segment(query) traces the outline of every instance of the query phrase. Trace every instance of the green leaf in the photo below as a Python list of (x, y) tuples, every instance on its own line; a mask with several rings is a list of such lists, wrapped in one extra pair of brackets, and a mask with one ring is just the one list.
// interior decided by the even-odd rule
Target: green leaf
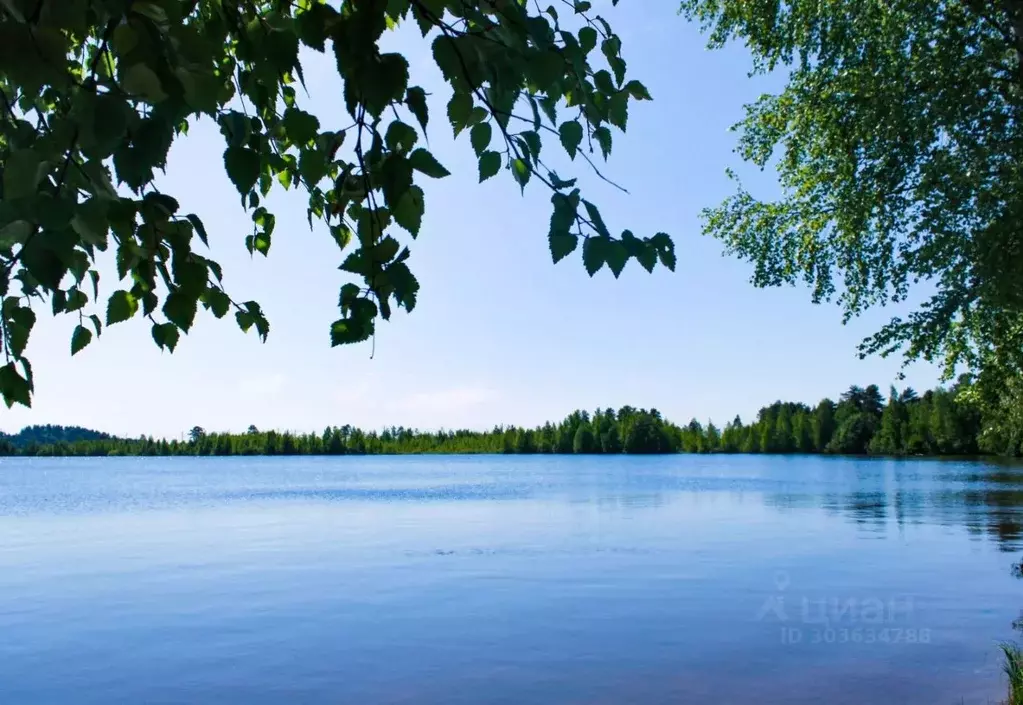
[(87, 181), (85, 188), (94, 195), (109, 201), (119, 201), (118, 195), (110, 178), (109, 172), (105, 166), (98, 160), (92, 160), (82, 164), (78, 167)]
[(16, 220), (0, 228), (0, 248), (9, 249), (15, 245), (24, 243), (33, 230), (32, 224), (25, 220)]
[(96, 157), (103, 158), (111, 154), (127, 132), (129, 117), (133, 112), (125, 100), (110, 93), (98, 95), (94, 102), (94, 112), (92, 128), (92, 132), (96, 142)]
[(0, 368), (0, 390), (9, 409), (15, 403), (19, 403), (27, 407), (31, 407), (31, 400), (30, 396), (32, 387), (30, 383), (18, 373), (15, 363), (11, 362)]
[(369, 274), (371, 265), (369, 261), (365, 255), (364, 250), (360, 248), (349, 254), (340, 266), (339, 269), (355, 274), (366, 276)]
[(195, 231), (204, 245), (208, 246), (208, 235), (202, 222), (196, 214), (189, 214), (185, 217), (192, 225)]
[(411, 165), (408, 160), (397, 153), (392, 153), (386, 157), (378, 172), (377, 179), (383, 191), (384, 200), (387, 207), (393, 209), (412, 185), (413, 181), (413, 174)]
[(574, 234), (566, 232), (551, 232), (549, 236), (549, 244), (552, 257), (554, 263), (558, 262), (574, 251), (578, 245), (578, 237)]
[(640, 249), (635, 256), (637, 260), (647, 271), (652, 273), (657, 261), (657, 254), (654, 248), (650, 247), (648, 243), (644, 243), (646, 246)]
[(620, 86), (624, 80), (626, 73), (627, 67), (625, 60), (617, 56), (608, 58), (608, 62), (614, 74), (615, 78), (616, 84)]
[(619, 277), (629, 257), (626, 247), (620, 242), (611, 240), (607, 244), (605, 250), (605, 259), (615, 278)]
[(542, 145), (540, 137), (538, 133), (534, 131), (524, 131), (519, 135), (527, 145), (531, 156), (534, 163), (538, 160)]
[(81, 325), (78, 325), (73, 332), (71, 340), (71, 352), (72, 357), (86, 347), (92, 341), (92, 332), (88, 329)]
[(154, 105), (166, 99), (167, 95), (156, 72), (144, 63), (140, 62), (131, 65), (124, 71), (121, 86), (129, 95)]
[(417, 295), (420, 285), (405, 263), (399, 261), (389, 266), (386, 271), (388, 277), (394, 288), (394, 296), (399, 305), (405, 307), (406, 311), (410, 312), (416, 307)]
[(450, 172), (438, 162), (434, 156), (428, 151), (422, 148), (418, 148), (411, 153), (409, 157), (409, 162), (412, 168), (432, 178), (442, 178), (450, 175)]
[(168, 18), (166, 10), (155, 0), (137, 0), (133, 4), (131, 11), (144, 15), (153, 21), (154, 24), (162, 28), (167, 24)]
[(255, 185), (259, 177), (261, 165), (261, 159), (259, 153), (248, 148), (231, 146), (224, 151), (224, 163), (229, 177), (243, 197), (250, 192)]
[(190, 329), (194, 321), (197, 309), (197, 300), (194, 298), (178, 291), (173, 291), (167, 296), (163, 308), (163, 312), (167, 319), (186, 332)]
[(174, 136), (174, 124), (153, 111), (154, 115), (141, 121), (133, 131), (130, 145), (126, 142), (121, 144), (114, 153), (114, 165), (120, 180), (136, 191), (140, 189), (153, 178), (153, 167), (163, 167), (166, 162), (166, 157)]
[(410, 6), (410, 0), (388, 0), (387, 5), (387, 16), (392, 20), (396, 22), (405, 17)]
[(606, 127), (601, 126), (593, 131), (593, 136), (597, 140), (602, 152), (605, 161), (611, 152), (612, 144), (612, 136), (610, 130)]
[[(28, 215), (45, 230), (62, 231), (69, 224), (74, 215), (73, 200), (62, 198), (57, 198), (50, 194), (43, 192), (31, 197), (26, 203)], [(68, 243), (70, 247), (74, 243)]]
[(598, 38), (598, 34), (596, 30), (589, 26), (584, 26), (579, 30), (578, 35), (579, 43), (584, 53), (588, 53), (596, 46)]
[(479, 180), (481, 183), (492, 177), (498, 173), (502, 164), (502, 157), (498, 152), (492, 151), (485, 151), (479, 158)]
[(255, 225), (264, 230), (269, 234), (271, 234), (275, 228), (276, 218), (274, 214), (267, 211), (264, 207), (261, 207), (256, 209), (252, 216), (252, 220)]
[(452, 127), (455, 138), (466, 127), (471, 113), (474, 106), (472, 95), (467, 92), (455, 92), (449, 102), (447, 107), (449, 120)]
[(78, 205), (70, 223), (75, 232), (88, 244), (105, 249), (107, 242), (107, 237), (109, 228), (108, 213), (108, 202), (97, 197), (93, 197)]
[(321, 53), (325, 51), (325, 41), (330, 34), (331, 27), (335, 24), (338, 13), (335, 9), (325, 4), (317, 3), (310, 3), (305, 11), (296, 13), (296, 25), (297, 33), (302, 43)]
[[(405, 94), (408, 82), (408, 62), (401, 54), (389, 53), (380, 55), (374, 59), (371, 55), (361, 63), (360, 69), (346, 76), (345, 85), (345, 94), (349, 111), (354, 115), (355, 106), (360, 103), (371, 116), (379, 117), (386, 108)], [(339, 46), (335, 40), (335, 53)]]
[(577, 181), (576, 178), (566, 180), (561, 178), (554, 172), (549, 172), (549, 178), (553, 187), (558, 190), (574, 187)]
[(601, 49), (603, 54), (609, 61), (614, 58), (620, 56), (621, 44), (620, 38), (615, 35), (611, 35), (601, 43)]
[(108, 298), (107, 317), (106, 322), (107, 326), (127, 320), (135, 314), (138, 308), (138, 302), (132, 294), (123, 290), (117, 290)]
[(550, 233), (568, 233), (576, 222), (578, 205), (579, 200), (577, 193), (567, 195), (560, 193), (555, 193), (551, 199), (554, 209), (551, 217), (550, 228)]
[(404, 154), (409, 152), (414, 146), (418, 139), (418, 135), (413, 127), (396, 119), (388, 127), (385, 137), (385, 142), (389, 149)]
[(583, 129), (581, 124), (576, 121), (567, 121), (560, 126), (559, 133), (563, 147), (572, 159), (575, 157), (579, 146), (583, 138)]
[(670, 271), (675, 271), (676, 263), (676, 258), (673, 240), (665, 233), (661, 232), (650, 238), (650, 243), (654, 248), (663, 266), (667, 267)]
[(486, 149), (489, 145), (492, 138), (492, 129), (489, 123), (479, 123), (473, 127), (470, 133), (470, 142), (478, 158)]
[(221, 115), (218, 120), (221, 128), (221, 132), (227, 140), (229, 146), (233, 146), (237, 147), (244, 146), (248, 141), (252, 127), (250, 119), (243, 113), (231, 110)]
[(405, 102), (421, 126), (425, 131), (428, 121), (428, 110), (425, 92), (420, 86), (412, 87), (407, 90)]
[(254, 236), (252, 245), (254, 250), (257, 251), (264, 256), (267, 256), (271, 243), (271, 234), (264, 232), (259, 232)]
[(355, 299), (357, 299), (361, 291), (358, 285), (351, 283), (345, 283), (340, 289), (338, 307), (344, 312), (348, 310)]
[(455, 39), (443, 34), (435, 39), (432, 46), (434, 60), (444, 77), (456, 90), (460, 88), (467, 89), (469, 85), (465, 75), (465, 68), (462, 63), (468, 58), (462, 54), (456, 44)]
[(610, 234), (603, 220), (598, 208), (591, 202), (584, 200), (583, 204), (587, 212), (589, 219), (600, 236), (610, 240)]
[(27, 240), (20, 251), (22, 263), (31, 275), (45, 287), (52, 290), (58, 288), (62, 279), (68, 271), (68, 266), (67, 262), (71, 259), (74, 236), (67, 231), (49, 232), (47, 237), (37, 237)]
[(27, 307), (15, 307), (8, 312), (8, 302), (14, 301), (16, 305), (16, 299), (8, 298), (4, 303), (4, 312), (7, 316), (7, 332), (10, 352), (17, 358), (21, 357), (27, 345), (31, 331), (36, 321), (35, 313)]
[(606, 97), (615, 94), (615, 88), (610, 73), (606, 70), (600, 70), (594, 74), (594, 84), (597, 90)]
[(255, 321), (254, 316), (250, 313), (242, 311), (238, 311), (236, 314), (236, 320), (240, 329), (244, 332), (247, 332), (253, 325)]
[(223, 318), (228, 312), (230, 308), (230, 298), (226, 293), (219, 289), (210, 286), (203, 294), (202, 299), (205, 305), (213, 314), (218, 319)]
[(203, 71), (188, 71), (183, 68), (179, 68), (176, 73), (183, 83), (185, 100), (189, 106), (198, 112), (206, 113), (211, 115), (215, 114), (220, 104), (225, 88), (226, 83), (223, 76), (219, 76)]
[(424, 195), (422, 189), (417, 186), (411, 186), (402, 196), (392, 213), (396, 223), (405, 229), (415, 238), (419, 232), (424, 211)]
[(39, 155), (33, 149), (21, 149), (11, 153), (7, 158), (4, 164), (3, 174), (4, 200), (9, 201), (33, 195), (42, 177), (46, 165), (41, 160)]
[(326, 175), (328, 167), (325, 155), (317, 149), (302, 149), (299, 162), (299, 172), (303, 180), (309, 188), (316, 186)]
[(541, 108), (548, 119), (553, 124), (557, 124), (557, 102), (548, 96), (547, 97), (541, 98), (539, 102)]
[(511, 161), (511, 166), (514, 178), (523, 191), (525, 186), (528, 182), (531, 176), (531, 170), (529, 166), (524, 160), (517, 158)]
[[(566, 69), (566, 61), (564, 56), (556, 50), (548, 50), (534, 54), (529, 60), (528, 69), (528, 76), (538, 89), (550, 95), (560, 95), (560, 82)], [(553, 108), (553, 101), (550, 101), (550, 105), (544, 109), (550, 117), (550, 112)]]
[(138, 43), (138, 35), (129, 23), (122, 23), (116, 27), (113, 33), (111, 41), (111, 45), (116, 53), (120, 58), (124, 58)]
[(287, 25), (282, 27), (273, 27), (268, 31), (264, 31), (265, 40), (263, 44), (266, 59), (277, 69), (279, 76), (291, 72), (295, 67), (298, 61), (299, 39), (293, 28)]
[(253, 316), (253, 322), (260, 340), (265, 343), (268, 337), (269, 329), (269, 323), (258, 306), (255, 302), (247, 302), (245, 305), (249, 307), (250, 312)]
[(470, 113), (467, 122), (467, 126), (473, 126), (487, 120), (490, 115), (489, 111), (485, 108), (480, 106), (475, 106)]
[(369, 254), (376, 263), (387, 263), (394, 259), (400, 248), (400, 244), (392, 237), (388, 235), (383, 237), (377, 244), (373, 246)]
[(615, 93), (608, 102), (608, 118), (611, 123), (623, 131), (627, 128), (628, 114), (628, 99), (625, 93)]
[(166, 349), (170, 352), (173, 352), (179, 340), (179, 330), (173, 323), (165, 323), (163, 324), (154, 324), (151, 330), (154, 341), (160, 349)]
[(591, 277), (605, 264), (609, 242), (608, 238), (602, 237), (588, 237), (583, 244), (583, 260), (585, 269)]
[(64, 312), (73, 312), (83, 308), (88, 304), (88, 299), (85, 293), (76, 288), (72, 288), (66, 296), (66, 300), (64, 308)]
[(648, 238), (643, 240), (637, 239), (630, 230), (625, 230), (622, 234), (621, 241), (631, 256), (635, 257), (648, 272), (652, 272), (657, 263), (657, 245), (655, 245), (655, 238)]
[(301, 145), (307, 144), (317, 136), (320, 125), (319, 120), (314, 116), (295, 107), (289, 107), (284, 114), (282, 122), (292, 144)]
[(359, 319), (346, 318), (338, 320), (333, 323), (330, 330), (331, 342), (332, 347), (365, 341), (372, 335), (374, 326), (372, 320), (367, 322)]
[(624, 86), (624, 90), (628, 92), (635, 100), (653, 100), (647, 88), (639, 80), (631, 80)]

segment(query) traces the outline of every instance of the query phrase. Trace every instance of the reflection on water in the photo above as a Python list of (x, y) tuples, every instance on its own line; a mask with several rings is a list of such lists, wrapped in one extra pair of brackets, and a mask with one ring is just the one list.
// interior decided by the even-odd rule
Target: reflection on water
[[(782, 493), (764, 496), (766, 504), (782, 510), (818, 507), (847, 517), (869, 531), (883, 533), (891, 529), (900, 529), (905, 523), (925, 523), (963, 527), (973, 536), (992, 538), (1004, 552), (1020, 551), (1023, 546), (1023, 465), (1002, 462), (924, 461), (912, 460), (863, 460), (847, 461), (862, 464), (855, 474), (856, 486), (840, 491), (825, 487), (819, 492)], [(826, 459), (821, 462), (846, 462), (846, 460)]]
[(1023, 471), (1017, 466), (984, 462), (749, 456), (647, 457), (8, 459), (0, 463), (0, 704), (244, 703), (735, 703), (991, 703), (1004, 694), (997, 643), (1010, 637), (1023, 600), (1023, 583), (1012, 576), (1009, 553), (1022, 548)]

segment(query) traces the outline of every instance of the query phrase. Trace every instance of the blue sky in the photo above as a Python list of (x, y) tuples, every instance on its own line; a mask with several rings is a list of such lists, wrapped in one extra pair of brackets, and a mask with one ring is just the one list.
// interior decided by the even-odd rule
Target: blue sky
[[(539, 184), (528, 187), (523, 198), (506, 172), (480, 186), (467, 133), (455, 143), (443, 116), (446, 97), (424, 41), (413, 31), (399, 31), (387, 40), (410, 58), (413, 80), (435, 91), (431, 104), (430, 147), (454, 175), (426, 184), (426, 216), (410, 262), (422, 285), (417, 309), (379, 326), (374, 356), (370, 344), (330, 349), (328, 331), (344, 274), (336, 269), (342, 258), (324, 228), (308, 229), (301, 194), (279, 192), (269, 201), (278, 218), (270, 258), (250, 258), (243, 243), (251, 225), (221, 167), (222, 139), (213, 125), (199, 124), (173, 148), (162, 188), (205, 219), (213, 256), (224, 266), (227, 287), (237, 300), (260, 300), (272, 324), (267, 344), (240, 332), (232, 322), (203, 314), (172, 356), (158, 351), (142, 318), (114, 326), (73, 360), (68, 352), (74, 317), (40, 317), (29, 348), (37, 379), (33, 409), (4, 410), (0, 427), (9, 431), (31, 423), (79, 424), (125, 435), (148, 433), (177, 437), (196, 423), (212, 431), (261, 426), (305, 431), (339, 424), (485, 428), (498, 423), (533, 424), (562, 417), (573, 409), (623, 405), (654, 406), (674, 420), (745, 417), (778, 398), (814, 402), (854, 384), (895, 382), (901, 360), (857, 359), (855, 346), (894, 312), (882, 309), (843, 326), (838, 308), (813, 305), (805, 288), (758, 290), (749, 285), (750, 265), (722, 256), (721, 244), (700, 234), (699, 212), (733, 191), (724, 169), (740, 166), (729, 127), (742, 116), (742, 105), (778, 83), (748, 77), (748, 58), (740, 46), (711, 53), (696, 28), (675, 14), (676, 4), (631, 1), (605, 12), (622, 41), (631, 76), (643, 80), (656, 100), (631, 106), (628, 134), (615, 134), (615, 149), (605, 171), (632, 193), (623, 195), (574, 167), (587, 194), (600, 205), (610, 228), (648, 235), (663, 230), (674, 236), (679, 263), (675, 274), (659, 268), (652, 276), (632, 262), (618, 281), (606, 269), (589, 279), (577, 254), (553, 266), (546, 244), (550, 196)], [(326, 128), (348, 125), (331, 59), (312, 54), (304, 58), (312, 108)], [(923, 389), (937, 382), (937, 370), (926, 364), (908, 368), (906, 383)], [(738, 168), (739, 173), (769, 197), (775, 189), (771, 176)], [(112, 292), (116, 275), (105, 262), (101, 286)]]

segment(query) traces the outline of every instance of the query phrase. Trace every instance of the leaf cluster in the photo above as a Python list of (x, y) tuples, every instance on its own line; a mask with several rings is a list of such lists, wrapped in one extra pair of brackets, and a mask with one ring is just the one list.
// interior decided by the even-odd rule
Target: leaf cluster
[[(215, 120), (223, 137), (222, 165), (253, 225), (244, 243), (251, 254), (269, 254), (278, 221), (266, 202), (273, 188), (300, 189), (306, 194), (308, 223), (321, 222), (339, 249), (340, 269), (352, 277), (338, 294), (339, 319), (330, 326), (331, 345), (356, 343), (373, 337), (378, 320), (415, 307), (420, 285), (410, 266), (409, 240), (421, 235), (426, 209), (425, 180), (444, 178), (450, 173), (428, 149), (425, 137), (431, 117), (425, 89), (412, 83), (407, 57), (381, 49), (382, 36), (402, 23), (414, 23), (430, 46), (450, 92), (445, 119), (457, 136), (465, 132), (478, 161), (481, 182), (506, 170), (521, 189), (536, 181), (552, 191), (551, 252), (556, 262), (584, 242), (583, 261), (591, 275), (606, 263), (616, 276), (630, 257), (650, 270), (658, 262), (674, 268), (673, 244), (667, 236), (612, 238), (595, 204), (582, 198), (574, 179), (559, 178), (541, 159), (545, 138), (554, 137), (570, 157), (583, 159), (599, 174), (592, 154), (606, 159), (612, 149), (612, 129), (625, 130), (630, 102), (651, 98), (642, 83), (627, 79), (620, 39), (586, 1), (541, 10), (516, 0), (233, 0), (3, 0), (0, 4), (0, 325), (6, 365), (0, 368), (0, 392), (7, 403), (29, 404), (34, 379), (25, 350), (41, 302), (78, 320), (71, 339), (71, 354), (80, 353), (108, 326), (143, 316), (158, 347), (172, 352), (204, 309), (266, 339), (270, 325), (257, 301), (235, 299), (225, 287), (222, 267), (201, 252), (210, 237), (199, 214), (184, 212), (178, 200), (155, 184), (171, 146), (198, 120)], [(348, 116), (331, 126), (303, 107), (303, 57), (310, 51), (333, 57)], [(101, 300), (97, 257), (114, 257), (119, 282)]]

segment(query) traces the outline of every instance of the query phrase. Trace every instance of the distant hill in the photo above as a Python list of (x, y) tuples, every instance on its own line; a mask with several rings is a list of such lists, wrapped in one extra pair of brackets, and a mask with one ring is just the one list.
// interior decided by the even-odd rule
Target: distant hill
[(114, 438), (109, 434), (77, 426), (41, 425), (33, 425), (24, 428), (16, 434), (9, 434), (0, 432), (0, 441), (6, 441), (19, 448), (34, 444), (42, 445), (63, 442), (72, 443), (77, 441), (104, 440)]

